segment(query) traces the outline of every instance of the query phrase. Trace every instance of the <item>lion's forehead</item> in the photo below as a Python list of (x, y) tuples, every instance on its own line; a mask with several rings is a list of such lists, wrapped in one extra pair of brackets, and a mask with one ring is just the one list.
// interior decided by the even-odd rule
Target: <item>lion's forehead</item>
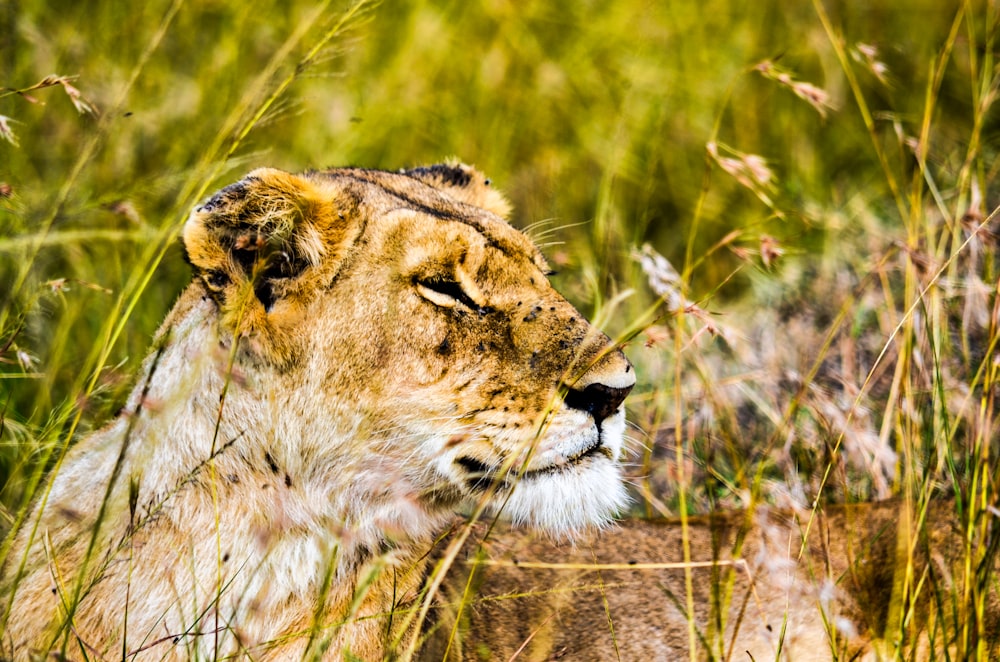
[[(336, 169), (314, 174), (326, 184), (332, 196), (345, 199), (345, 206), (363, 215), (367, 232), (389, 231), (395, 233), (394, 240), (403, 246), (438, 240), (437, 249), (454, 249), (455, 256), (472, 245), (495, 250), (517, 264), (531, 265), (544, 275), (550, 268), (542, 253), (529, 238), (502, 218), (484, 209), (464, 203), (433, 187), (402, 174), (358, 169)], [(488, 258), (492, 251), (487, 250), (482, 257)], [(448, 254), (447, 250), (438, 250), (436, 254)]]

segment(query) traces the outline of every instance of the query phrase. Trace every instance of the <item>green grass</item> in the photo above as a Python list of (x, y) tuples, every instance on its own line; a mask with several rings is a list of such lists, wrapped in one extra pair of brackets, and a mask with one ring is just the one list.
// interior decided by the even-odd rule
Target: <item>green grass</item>
[[(0, 146), (0, 526), (9, 530), (66, 442), (107, 419), (122, 400), (154, 330), (189, 277), (176, 237), (183, 218), (199, 199), (261, 164), (295, 170), (352, 164), (392, 169), (458, 157), (484, 170), (514, 202), (517, 224), (533, 231), (558, 269), (555, 286), (614, 335), (636, 333), (627, 350), (641, 380), (629, 404), (636, 441), (637, 512), (698, 512), (770, 502), (792, 507), (902, 495), (913, 500), (954, 493), (968, 523), (997, 502), (998, 329), (998, 163), (996, 7), (982, 2), (809, 2), (604, 3), (426, 2), (347, 5), (343, 3), (77, 3), (49, 0), (0, 6), (0, 113), (6, 138)], [(661, 306), (637, 257), (646, 243), (677, 271), (665, 288), (691, 306)], [(69, 92), (75, 89), (97, 112), (78, 111)], [(38, 87), (51, 74), (73, 77)]]

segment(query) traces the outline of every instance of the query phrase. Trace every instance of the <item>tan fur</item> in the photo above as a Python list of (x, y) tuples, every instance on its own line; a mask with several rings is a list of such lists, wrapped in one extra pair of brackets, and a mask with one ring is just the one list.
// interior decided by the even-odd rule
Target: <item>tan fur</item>
[(20, 660), (60, 653), (71, 659), (211, 659), (234, 656), (258, 660), (312, 657), (380, 659), (403, 634), (395, 609), (413, 603), (424, 578), (425, 555), (456, 509), (493, 511), (560, 536), (604, 523), (626, 502), (619, 478), (624, 416), (621, 403), (635, 379), (625, 356), (549, 286), (545, 261), (533, 245), (499, 216), (508, 206), (481, 175), (465, 165), (451, 164), (398, 173), (350, 169), (295, 175), (265, 168), (222, 190), (191, 215), (182, 237), (196, 276), (163, 324), (122, 415), (71, 448), (18, 532), (3, 572), (5, 614), (0, 655)]
[[(687, 660), (690, 638), (685, 570), (643, 564), (681, 561), (686, 538), (692, 560), (711, 564), (690, 572), (696, 657), (704, 659), (796, 659), (892, 655), (892, 643), (878, 641), (894, 613), (910, 548), (917, 576), (953, 595), (966, 595), (959, 566), (964, 538), (946, 507), (935, 506), (925, 527), (896, 527), (912, 511), (893, 505), (831, 512), (814, 521), (800, 557), (804, 520), (777, 515), (747, 514), (671, 523), (630, 522), (596, 533), (625, 502), (620, 469), (624, 427), (622, 401), (635, 380), (625, 356), (549, 286), (545, 260), (528, 240), (506, 223), (507, 204), (473, 168), (452, 164), (396, 173), (351, 169), (295, 175), (264, 168), (218, 193), (190, 216), (183, 238), (196, 277), (165, 320), (121, 416), (70, 449), (19, 530), (3, 569), (4, 614), (0, 658), (132, 659), (379, 659), (412, 652), (407, 642), (426, 639), (422, 659), (484, 659)], [(511, 531), (468, 543), (448, 571), (425, 631), (413, 629), (435, 541), (459, 509), (488, 516), (498, 512), (544, 536)], [(926, 598), (919, 598), (912, 627), (916, 656), (935, 647)], [(995, 596), (989, 596), (983, 636), (995, 647)], [(910, 541), (917, 530), (930, 533), (931, 540)], [(957, 630), (942, 619), (946, 640)], [(968, 615), (968, 600), (953, 613)]]
[[(915, 504), (891, 501), (831, 508), (815, 513), (788, 513), (761, 508), (754, 512), (689, 518), (685, 534), (680, 520), (624, 521), (612, 529), (587, 534), (570, 547), (516, 531), (479, 530), (480, 537), (467, 544), (450, 571), (443, 589), (444, 597), (422, 659), (442, 660), (446, 650), (450, 659), (491, 660), (688, 660), (692, 635), (696, 660), (790, 660), (794, 661), (863, 660), (997, 659), (1000, 654), (1000, 604), (993, 580), (979, 585), (975, 576), (998, 565), (987, 540), (975, 540), (969, 548), (953, 502), (930, 503), (925, 510)], [(689, 630), (687, 571), (690, 575), (694, 628)], [(690, 549), (690, 563), (685, 571), (684, 538)], [(975, 604), (986, 606), (981, 621), (977, 621)]]

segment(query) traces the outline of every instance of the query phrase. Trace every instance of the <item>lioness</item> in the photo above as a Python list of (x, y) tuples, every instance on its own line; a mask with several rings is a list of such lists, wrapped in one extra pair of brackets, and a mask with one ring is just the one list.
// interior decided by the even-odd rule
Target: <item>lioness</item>
[(70, 449), (20, 530), (5, 566), (4, 654), (21, 660), (55, 651), (71, 658), (292, 659), (330, 654), (380, 660), (400, 637), (393, 611), (412, 602), (423, 581), (424, 557), (457, 508), (504, 513), (512, 520), (561, 536), (607, 521), (626, 501), (619, 473), (625, 423), (622, 403), (636, 381), (626, 356), (550, 287), (546, 262), (532, 243), (504, 220), (509, 205), (476, 170), (460, 165), (439, 165), (396, 173), (349, 168), (296, 175), (272, 169), (257, 169), (195, 209), (183, 229), (183, 243), (196, 276), (165, 319), (121, 416)]
[[(463, 165), (440, 165), (397, 173), (348, 169), (294, 175), (265, 168), (224, 189), (191, 214), (182, 237), (196, 276), (164, 322), (121, 416), (71, 448), (19, 530), (3, 571), (4, 622), (0, 657), (22, 660), (54, 654), (65, 659), (365, 659), (419, 655), (424, 659), (684, 659), (818, 659), (893, 656), (896, 643), (876, 640), (904, 620), (918, 657), (933, 649), (966, 652), (978, 636), (989, 655), (997, 629), (994, 597), (977, 602), (969, 568), (952, 564), (975, 537), (954, 525), (947, 505), (926, 510), (894, 505), (836, 511), (816, 519), (742, 514), (679, 523), (632, 522), (595, 534), (626, 502), (621, 475), (625, 399), (636, 379), (623, 353), (549, 286), (545, 261), (528, 239), (505, 222), (508, 205), (481, 174)], [(480, 530), (461, 547), (469, 529), (431, 548), (459, 509), (481, 516), (501, 513), (547, 538)], [(926, 605), (956, 595), (946, 620)], [(943, 589), (928, 596), (911, 588), (931, 583)], [(930, 542), (911, 537), (917, 530), (934, 532)], [(938, 524), (911, 525), (924, 516)], [(571, 536), (576, 546), (552, 544)]]

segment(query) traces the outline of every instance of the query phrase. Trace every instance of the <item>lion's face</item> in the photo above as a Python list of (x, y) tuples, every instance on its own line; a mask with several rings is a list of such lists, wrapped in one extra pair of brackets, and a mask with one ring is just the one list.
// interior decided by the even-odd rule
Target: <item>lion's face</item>
[(242, 336), (241, 360), (270, 367), (276, 376), (323, 398), (298, 397), (289, 405), (311, 420), (318, 433), (314, 441), (303, 440), (302, 452), (323, 454), (325, 445), (351, 443), (370, 454), (372, 463), (410, 488), (424, 506), (480, 505), (551, 531), (563, 531), (605, 521), (625, 500), (620, 473), (624, 424), (623, 401), (635, 379), (626, 357), (549, 285), (545, 260), (529, 240), (493, 211), (505, 212), (504, 202), (473, 169), (441, 166), (401, 174), (343, 169), (299, 177), (271, 170), (259, 171), (219, 194), (193, 215), (184, 232), (189, 256), (221, 307), (223, 324)]

